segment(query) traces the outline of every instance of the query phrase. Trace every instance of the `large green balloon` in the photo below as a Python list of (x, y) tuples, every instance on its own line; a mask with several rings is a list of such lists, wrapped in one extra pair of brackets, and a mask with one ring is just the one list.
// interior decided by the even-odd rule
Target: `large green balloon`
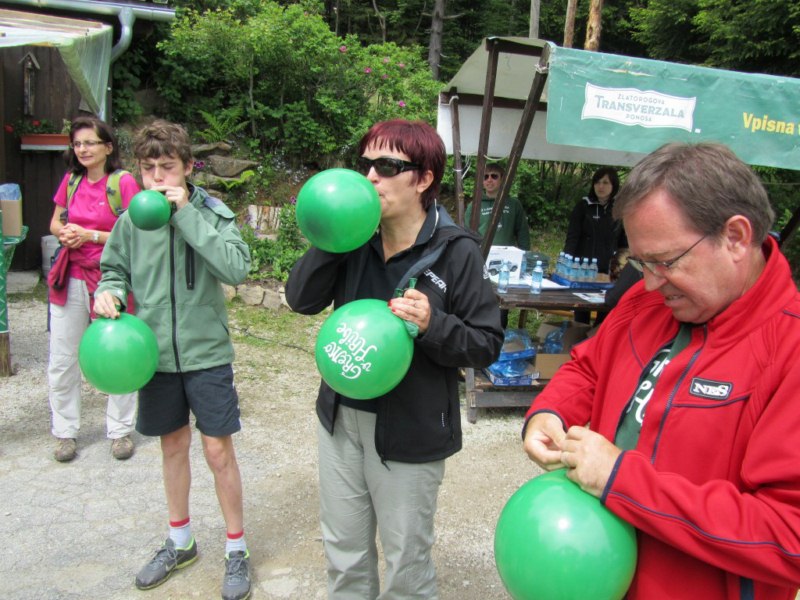
[(171, 207), (169, 202), (163, 194), (154, 190), (143, 190), (133, 196), (131, 199), (127, 210), (132, 222), (137, 228), (145, 230), (155, 230), (160, 228), (168, 223), (171, 215)]
[(315, 350), (316, 363), (322, 377), (329, 386), (339, 393), (353, 399), (371, 399), (389, 392), (403, 379), (410, 365), (413, 354), (413, 343), (402, 320), (393, 314), (384, 300), (362, 299), (345, 304), (332, 313), (323, 324), (318, 335)]
[(320, 172), (309, 179), (303, 186), (298, 194), (296, 206), (296, 217), (299, 228), (312, 245), (320, 249), (335, 253), (342, 253), (351, 251), (367, 242), (374, 233), (380, 221), (381, 207), (378, 195), (373, 185), (366, 177), (352, 170), (337, 168)]
[(99, 318), (93, 321), (84, 333), (79, 346), (79, 364), (86, 379), (99, 390), (111, 394), (124, 394), (133, 392), (139, 389), (151, 379), (158, 365), (158, 346), (155, 334), (143, 320), (127, 313), (122, 313), (117, 319)]
[(624, 597), (633, 578), (637, 559), (636, 533), (633, 527), (607, 510), (598, 499), (583, 491), (567, 478), (564, 469), (541, 475), (525, 483), (507, 502), (496, 525), (494, 544), (496, 566), (507, 591), (514, 600), (618, 600)]

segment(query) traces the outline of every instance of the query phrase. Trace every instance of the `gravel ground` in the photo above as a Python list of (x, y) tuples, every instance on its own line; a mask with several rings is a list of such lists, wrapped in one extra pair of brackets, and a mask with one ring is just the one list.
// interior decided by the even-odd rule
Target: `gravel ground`
[[(132, 584), (135, 572), (163, 540), (166, 530), (158, 441), (136, 435), (137, 451), (131, 460), (119, 463), (110, 456), (110, 443), (105, 438), (104, 397), (84, 384), (83, 427), (78, 441), (79, 457), (68, 465), (53, 461), (46, 379), (47, 349), (46, 304), (28, 295), (13, 295), (9, 304), (13, 377), (0, 379), (0, 537), (0, 597), (20, 600), (77, 599), (173, 599), (218, 597), (223, 566), (224, 526), (196, 433), (193, 445), (192, 521), (201, 556), (199, 561), (151, 592), (138, 592)], [(318, 379), (310, 348), (259, 347), (237, 341), (236, 379), (241, 399), (243, 430), (235, 440), (245, 488), (245, 524), (254, 578), (253, 599), (308, 599), (325, 598), (325, 567), (318, 522), (314, 400)], [(464, 421), (464, 450), (447, 461), (447, 472), (440, 494), (434, 555), (442, 600), (488, 600), (508, 598), (495, 571), (492, 546), (495, 521), (508, 497), (537, 471), (522, 452), (519, 437), (522, 413), (517, 408), (482, 413), (476, 425)]]

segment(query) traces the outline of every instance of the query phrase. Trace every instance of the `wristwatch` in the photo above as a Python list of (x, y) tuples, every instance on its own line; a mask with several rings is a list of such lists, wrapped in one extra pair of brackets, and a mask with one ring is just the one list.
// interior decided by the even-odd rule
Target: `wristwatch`
[(98, 245), (100, 237), (100, 232), (98, 231), (94, 231), (92, 235), (92, 242)]

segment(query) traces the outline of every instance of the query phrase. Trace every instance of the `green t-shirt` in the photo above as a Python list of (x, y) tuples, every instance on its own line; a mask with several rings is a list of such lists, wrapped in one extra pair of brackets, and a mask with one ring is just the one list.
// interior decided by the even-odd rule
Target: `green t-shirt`
[(624, 450), (634, 449), (637, 443), (645, 416), (645, 410), (661, 374), (672, 358), (676, 356), (687, 347), (691, 339), (693, 324), (682, 323), (676, 337), (659, 351), (652, 360), (645, 368), (638, 387), (628, 404), (616, 434), (614, 442), (616, 446)]
[[(518, 199), (511, 197), (506, 200), (493, 240), (491, 244), (502, 246), (514, 246), (526, 251), (530, 250), (530, 234), (526, 214)], [(490, 199), (484, 196), (481, 202), (480, 219), (478, 233), (484, 238), (489, 225), (494, 205), (494, 199)], [(466, 207), (465, 218), (465, 226), (470, 227), (472, 203)]]

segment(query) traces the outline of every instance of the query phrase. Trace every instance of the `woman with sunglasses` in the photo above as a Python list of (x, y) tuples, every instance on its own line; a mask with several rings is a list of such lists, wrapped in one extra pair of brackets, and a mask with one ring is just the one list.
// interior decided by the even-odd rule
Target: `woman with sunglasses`
[[(92, 316), (93, 293), (100, 278), (99, 262), (105, 242), (118, 217), (119, 210), (127, 208), (128, 202), (140, 189), (131, 174), (123, 171), (116, 142), (110, 126), (95, 117), (81, 116), (72, 121), (70, 131), (70, 147), (66, 155), (68, 170), (54, 196), (55, 207), (49, 229), (60, 241), (59, 269), (63, 265), (64, 279), (50, 289), (50, 313), (49, 398), (52, 414), (52, 433), (56, 439), (55, 460), (68, 463), (77, 456), (77, 436), (80, 429), (81, 391), (81, 375), (78, 363), (78, 346)], [(107, 437), (112, 440), (111, 454), (120, 461), (131, 457), (135, 449), (131, 436), (136, 409), (136, 393), (109, 396), (106, 415)]]
[[(418, 327), (411, 367), (394, 390), (373, 400), (356, 400), (339, 395), (322, 381), (317, 399), (321, 524), (328, 569), (328, 595), (334, 598), (437, 598), (436, 576), (431, 554), (438, 491), (444, 475), (444, 460), (462, 448), (457, 367), (486, 367), (497, 358), (503, 339), (498, 307), (484, 269), (477, 236), (456, 225), (436, 200), (446, 160), (444, 145), (435, 130), (425, 123), (398, 120), (376, 123), (359, 142), (358, 169), (371, 181), (379, 195), (382, 210), (379, 229), (365, 245), (349, 253), (333, 254), (312, 247), (293, 268), (286, 286), (286, 298), (293, 310), (305, 314), (317, 314), (333, 303), (335, 307), (363, 297), (387, 300), (393, 313)], [(380, 593), (376, 531), (380, 536), (386, 564), (384, 588)]]

